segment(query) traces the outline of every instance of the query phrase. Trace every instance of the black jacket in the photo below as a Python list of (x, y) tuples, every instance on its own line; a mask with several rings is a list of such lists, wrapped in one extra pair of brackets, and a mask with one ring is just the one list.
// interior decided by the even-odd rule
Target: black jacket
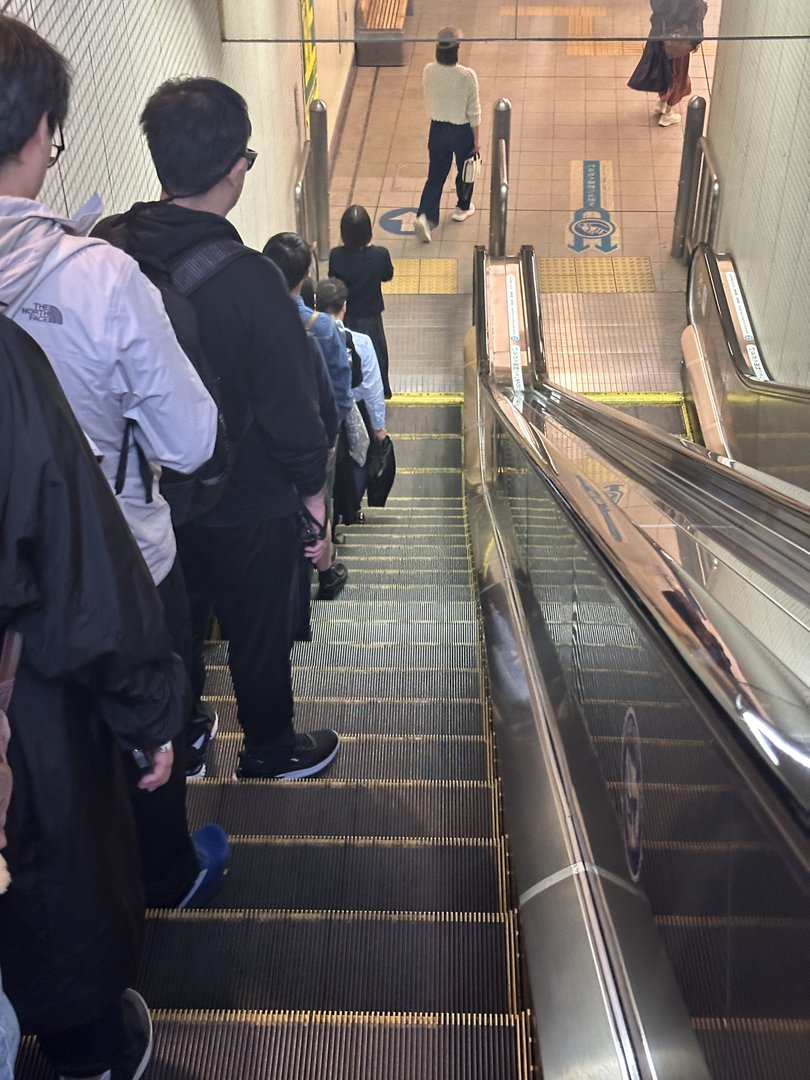
[(394, 269), (388, 249), (378, 245), (369, 245), (359, 251), (342, 245), (331, 250), (328, 268), (329, 276), (338, 278), (346, 285), (349, 292), (346, 315), (347, 319), (370, 318), (381, 314), (385, 309), (381, 286), (382, 282), (391, 281), (394, 275)]
[(42, 351), (20, 328), (0, 317), (0, 634), (11, 624), (22, 633), (24, 646), (11, 706), (9, 757), (15, 781), (7, 825), (11, 887), (0, 899), (0, 969), (24, 1028), (49, 1032), (85, 1023), (105, 1010), (132, 980), (138, 957), (143, 907), (137, 849), (117, 745), (153, 748), (179, 732), (183, 722), (184, 673), (171, 648), (155, 586), (108, 485)]
[[(312, 359), (297, 309), (279, 269), (261, 254), (250, 250), (247, 255), (230, 263), (192, 295), (206, 358), (220, 380), (222, 407), (229, 432), (238, 442), (237, 456), (223, 499), (198, 523), (210, 525), (236, 525), (290, 515), (298, 509), (300, 495), (313, 495), (325, 485), (327, 438), (319, 415)], [(167, 271), (184, 251), (207, 240), (230, 238), (241, 242), (238, 232), (223, 216), (176, 206), (171, 202), (138, 203), (127, 213), (106, 219), (97, 225), (93, 234), (109, 240), (139, 261)]]

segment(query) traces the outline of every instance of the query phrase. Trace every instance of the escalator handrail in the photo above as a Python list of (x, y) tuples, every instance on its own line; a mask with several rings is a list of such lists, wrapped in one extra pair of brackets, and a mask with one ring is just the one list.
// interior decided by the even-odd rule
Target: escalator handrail
[(711, 248), (701, 243), (696, 248), (691, 261), (687, 289), (689, 321), (694, 326), (697, 322), (694, 313), (693, 283), (696, 263), (701, 260), (705, 263), (712, 289), (712, 294), (726, 342), (726, 346), (734, 373), (748, 392), (754, 395), (793, 401), (807, 408), (810, 416), (810, 388), (778, 381), (773, 379), (761, 380), (749, 374), (750, 367), (735, 329), (730, 307), (723, 288), (717, 256)]
[(711, 452), (694, 444), (660, 432), (636, 418), (623, 416), (613, 409), (547, 384), (537, 392), (539, 407), (580, 435), (623, 470), (629, 470), (640, 483), (691, 493), (705, 514), (712, 514), (724, 523), (756, 533), (760, 543), (783, 562), (790, 588), (805, 592), (810, 602), (810, 504), (800, 500), (801, 490), (789, 495), (786, 490), (777, 490), (750, 471), (730, 469)]
[[(523, 414), (523, 404), (513, 402), (502, 389), (483, 379), (479, 390), (516, 440), (534, 470), (549, 483), (577, 521), (581, 530), (645, 607), (697, 679), (751, 741), (757, 743), (764, 733), (777, 732), (786, 745), (781, 771), (777, 767), (773, 773), (790, 792), (804, 813), (810, 813), (810, 793), (803, 795), (805, 773), (792, 764), (807, 757), (805, 748), (793, 745), (784, 731), (785, 725), (772, 710), (780, 705), (789, 712), (806, 710), (805, 688), (783, 671), (773, 673), (773, 685), (779, 687), (779, 695), (773, 694), (771, 707), (754, 688), (759, 680), (745, 677), (754, 660), (742, 654), (739, 642), (734, 650), (728, 644), (735, 639), (731, 620), (712, 608), (710, 596), (697, 594), (695, 585), (677, 564), (627, 519), (623, 511), (585, 481), (568, 462), (547, 446), (544, 436)], [(624, 546), (630, 536), (636, 541), (632, 546)], [(802, 858), (809, 873), (806, 849)]]

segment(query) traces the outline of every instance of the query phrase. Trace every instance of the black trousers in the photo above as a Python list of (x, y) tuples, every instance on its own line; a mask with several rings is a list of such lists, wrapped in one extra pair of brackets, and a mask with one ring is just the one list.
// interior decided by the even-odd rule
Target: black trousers
[(225, 527), (212, 527), (192, 523), (178, 529), (178, 547), (188, 590), (192, 628), (193, 669), (198, 672), (210, 612), (212, 606), (229, 640), (229, 662), (240, 723), (244, 731), (246, 748), (252, 752), (292, 750), (295, 744), (290, 656), (297, 605), (300, 528), (297, 514), (292, 516)]
[(41, 1049), (59, 1075), (73, 1078), (94, 1077), (105, 1072), (128, 1048), (128, 1040), (121, 1001), (119, 998), (104, 1014), (81, 1026), (62, 1032), (38, 1036)]
[[(153, 792), (146, 792), (136, 788), (140, 774), (128, 753), (124, 755), (125, 769), (140, 851), (146, 905), (152, 907), (173, 907), (186, 895), (199, 872), (199, 865), (189, 834), (186, 810), (185, 739), (182, 732), (173, 742), (174, 754), (174, 767), (167, 783)], [(185, 584), (179, 562), (175, 561), (173, 568), (157, 587), (164, 607), (164, 617), (175, 649), (189, 671), (191, 659), (191, 621)]]
[(428, 177), (423, 189), (418, 210), (419, 215), (424, 214), (432, 227), (438, 226), (440, 218), (440, 202), (444, 185), (455, 157), (457, 172), (455, 183), (458, 207), (463, 210), (469, 209), (473, 192), (473, 185), (465, 183), (462, 178), (463, 162), (474, 153), (474, 138), (471, 126), (467, 124), (460, 125), (433, 120), (430, 126), (428, 143), (429, 161)]

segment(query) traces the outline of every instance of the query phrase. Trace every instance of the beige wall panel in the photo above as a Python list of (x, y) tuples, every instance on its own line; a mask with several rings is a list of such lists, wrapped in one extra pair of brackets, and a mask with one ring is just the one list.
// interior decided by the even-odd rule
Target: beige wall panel
[(720, 36), (797, 35), (795, 40), (720, 41), (708, 134), (723, 186), (718, 246), (734, 256), (767, 363), (776, 379), (810, 386), (806, 322), (810, 301), (810, 276), (806, 224), (810, 210), (810, 125), (806, 104), (810, 90), (810, 11), (807, 4), (788, 0), (737, 0), (723, 5)]

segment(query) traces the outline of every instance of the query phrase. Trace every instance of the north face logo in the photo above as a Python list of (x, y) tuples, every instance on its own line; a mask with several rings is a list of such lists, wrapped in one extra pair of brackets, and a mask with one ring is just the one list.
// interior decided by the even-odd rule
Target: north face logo
[(57, 307), (53, 305), (42, 303), (34, 303), (32, 306), (21, 308), (21, 314), (24, 315), (32, 322), (48, 323), (62, 325), (63, 323), (63, 316), (61, 310)]

